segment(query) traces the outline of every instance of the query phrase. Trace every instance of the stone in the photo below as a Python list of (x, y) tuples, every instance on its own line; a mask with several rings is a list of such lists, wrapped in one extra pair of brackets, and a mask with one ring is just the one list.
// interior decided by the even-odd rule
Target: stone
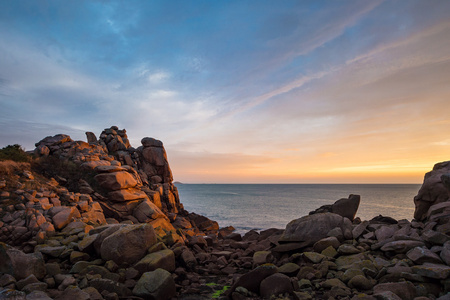
[(143, 200), (148, 199), (146, 193), (138, 189), (130, 188), (128, 189), (123, 189), (115, 191), (109, 192), (108, 195), (108, 199), (113, 202), (121, 202), (137, 200)]
[(440, 253), (440, 257), (444, 263), (445, 261), (445, 263), (450, 266), (450, 241), (444, 243), (443, 247)]
[(417, 247), (422, 247), (425, 245), (424, 242), (412, 240), (397, 240), (399, 241), (394, 241), (384, 244), (381, 248), (382, 251), (393, 251), (397, 253), (405, 253), (411, 249)]
[(374, 295), (374, 299), (381, 300), (405, 300), (394, 293), (390, 291), (380, 291)]
[(70, 138), (70, 136), (63, 134), (58, 134), (54, 136), (48, 136), (37, 143), (35, 145), (37, 148), (39, 145), (54, 146), (59, 145), (65, 143), (74, 141)]
[(103, 300), (103, 299), (102, 295), (98, 292), (98, 290), (93, 287), (86, 287), (88, 288), (84, 288), (82, 291), (90, 295), (90, 300)]
[(85, 292), (82, 291), (79, 287), (71, 285), (66, 288), (59, 296), (54, 299), (57, 300), (64, 300), (68, 299), (75, 300), (90, 300), (90, 295)]
[(300, 266), (294, 263), (286, 263), (279, 267), (278, 268), (278, 272), (284, 274), (288, 276), (294, 276), (299, 272), (300, 268)]
[(157, 242), (156, 234), (152, 226), (148, 224), (140, 224), (138, 225), (129, 225), (119, 229), (104, 239), (100, 249), (101, 256), (105, 261), (112, 260), (119, 265), (132, 265), (141, 259), (146, 253), (148, 249)]
[(394, 234), (398, 229), (397, 225), (392, 225), (390, 226), (382, 226), (375, 231), (375, 235), (376, 237), (379, 242), (382, 242), (392, 237)]
[(26, 278), (23, 279), (16, 282), (16, 285), (19, 290), (22, 290), (26, 285), (34, 283), (38, 283), (39, 281), (34, 274), (32, 274)]
[(338, 253), (334, 247), (330, 246), (328, 247), (321, 252), (321, 254), (327, 257), (332, 258), (336, 257), (338, 254)]
[(425, 247), (417, 247), (410, 250), (406, 253), (406, 256), (410, 259), (416, 264), (422, 264), (428, 262), (428, 263), (432, 263), (441, 264), (442, 262), (439, 256)]
[(191, 270), (195, 269), (195, 268), (197, 265), (197, 261), (194, 255), (190, 250), (186, 248), (181, 254), (181, 259), (184, 265), (187, 268)]
[(173, 250), (165, 249), (148, 254), (138, 262), (132, 267), (137, 270), (142, 274), (146, 272), (153, 271), (159, 268), (163, 269), (169, 272), (173, 272), (175, 269), (175, 256)]
[(326, 237), (327, 237), (328, 232), (334, 228), (339, 227), (343, 231), (346, 229), (351, 231), (351, 222), (350, 224), (350, 228), (346, 228), (347, 226), (344, 222), (344, 217), (331, 213), (317, 213), (319, 214), (308, 215), (292, 221), (288, 223), (284, 232), (279, 241), (280, 243), (287, 242), (306, 242), (309, 246)]
[(146, 147), (142, 150), (142, 154), (145, 160), (152, 165), (159, 167), (161, 167), (167, 164), (167, 157), (164, 148), (160, 147)]
[(450, 273), (450, 267), (445, 265), (439, 264), (427, 263), (422, 264), (424, 265), (416, 265), (412, 267), (412, 269), (414, 273), (428, 278), (441, 279), (445, 279), (449, 277)]
[(92, 132), (87, 132), (85, 133), (86, 135), (88, 144), (89, 143), (95, 143), (97, 142), (97, 138), (95, 134)]
[(142, 145), (145, 147), (163, 147), (163, 143), (159, 140), (157, 140), (153, 138), (148, 137), (144, 137), (141, 141)]
[(310, 266), (303, 266), (301, 268), (296, 276), (299, 279), (306, 279), (321, 278), (322, 276), (322, 272)]
[(47, 275), (52, 276), (56, 276), (54, 275), (59, 274), (61, 273), (61, 269), (59, 264), (57, 263), (48, 263), (46, 264), (45, 264)]
[(414, 215), (414, 219), (421, 221), (426, 220), (428, 211), (432, 205), (433, 205), (448, 201), (449, 197), (448, 189), (443, 183), (441, 177), (446, 174), (450, 172), (450, 161), (447, 161), (436, 164), (433, 168), (433, 170), (425, 174), (424, 181), (419, 191), (417, 196), (414, 197), (415, 210)]
[(333, 279), (328, 279), (321, 283), (322, 288), (331, 289), (338, 287), (339, 288), (346, 289), (347, 287), (343, 282), (336, 278), (331, 278)]
[(245, 274), (240, 277), (233, 285), (229, 290), (229, 294), (233, 293), (236, 288), (240, 286), (244, 287), (249, 291), (259, 294), (260, 286), (262, 281), (266, 278), (276, 273), (277, 273), (277, 267), (271, 264), (266, 264), (260, 266)]
[(106, 279), (102, 278), (96, 278), (89, 281), (89, 286), (94, 287), (97, 291), (101, 293), (105, 291), (112, 293), (115, 293), (121, 297), (125, 297), (133, 295), (132, 294), (131, 290), (127, 288), (124, 284), (117, 282), (117, 280)]
[(369, 224), (369, 221), (363, 221), (355, 227), (353, 228), (352, 232), (353, 238), (357, 239), (360, 236), (364, 233), (366, 229)]
[(256, 251), (253, 255), (253, 265), (256, 266), (257, 266), (268, 263), (272, 263), (274, 260), (274, 258), (271, 252), (269, 251)]
[(26, 300), (26, 296), (25, 292), (15, 290), (11, 289), (3, 289), (1, 290), (0, 291), (0, 299), (5, 300)]
[(358, 290), (371, 290), (373, 287), (373, 283), (363, 275), (357, 275), (355, 276), (349, 280), (348, 285), (351, 288), (355, 288)]
[(351, 194), (348, 198), (343, 198), (336, 201), (331, 207), (331, 212), (340, 215), (349, 219), (353, 222), (354, 219), (360, 203), (360, 196)]
[(342, 244), (337, 250), (338, 253), (342, 255), (348, 255), (360, 253), (361, 251), (354, 246), (349, 244)]
[(87, 235), (79, 242), (78, 243), (78, 249), (81, 251), (89, 252), (93, 250), (94, 250), (94, 243), (96, 240), (98, 236), (98, 234), (89, 235), (91, 234)]
[(338, 267), (349, 266), (362, 261), (366, 258), (365, 257), (364, 253), (360, 253), (358, 254), (351, 255), (345, 256), (340, 256), (337, 258), (336, 258), (335, 262)]
[(33, 291), (28, 294), (27, 293), (26, 300), (52, 300), (52, 298), (48, 296), (45, 292), (46, 291), (34, 290)]
[(52, 257), (57, 258), (61, 255), (66, 248), (65, 246), (56, 246), (54, 247), (49, 246), (45, 247), (40, 247), (36, 249), (38, 251), (44, 254)]
[(117, 190), (129, 188), (134, 188), (138, 183), (134, 177), (130, 173), (126, 172), (111, 172), (109, 173), (102, 173), (95, 176), (95, 178), (101, 187), (108, 190)]
[(364, 276), (364, 272), (360, 269), (356, 268), (352, 268), (345, 270), (345, 272), (340, 276), (338, 276), (338, 280), (339, 279), (345, 283), (347, 283), (354, 277), (359, 275)]
[(90, 256), (86, 253), (81, 252), (77, 251), (72, 251), (70, 254), (70, 259), (69, 259), (72, 264), (76, 264), (74, 263), (81, 261), (85, 261), (89, 260)]
[(450, 236), (449, 236), (446, 234), (432, 230), (427, 230), (423, 232), (422, 233), (421, 238), (425, 241), (434, 244), (442, 245), (446, 242), (450, 240)]
[(416, 296), (416, 290), (414, 285), (410, 282), (397, 282), (393, 283), (381, 283), (376, 285), (373, 289), (373, 293), (376, 294), (382, 293), (388, 291), (393, 293), (399, 297), (404, 300), (413, 300)]
[(144, 273), (138, 281), (136, 285), (133, 290), (133, 295), (146, 299), (163, 300), (170, 299), (176, 295), (176, 288), (175, 283), (171, 275), (168, 271), (161, 269), (156, 269), (155, 271), (149, 272)]
[(143, 201), (133, 210), (133, 215), (139, 222), (144, 223), (149, 221), (149, 219), (154, 220), (158, 218), (167, 218), (163, 212), (153, 203), (149, 200), (147, 199)]
[(23, 291), (27, 294), (29, 294), (34, 291), (40, 291), (44, 292), (46, 291), (48, 286), (47, 283), (41, 282), (37, 282), (35, 283), (31, 283), (22, 288), (22, 292)]
[(73, 206), (69, 207), (63, 206), (64, 207), (60, 207), (60, 209), (52, 218), (53, 224), (56, 229), (61, 229), (63, 228), (71, 222), (73, 218), (79, 217), (81, 216), (77, 208)]
[(303, 257), (307, 259), (307, 261), (309, 261), (315, 264), (320, 263), (324, 258), (325, 260), (325, 255), (320, 254), (313, 252), (304, 252), (303, 255)]
[(43, 145), (39, 145), (39, 146), (35, 148), (34, 152), (35, 156), (40, 157), (44, 156), (48, 156), (50, 154), (50, 150), (47, 146)]
[(260, 287), (260, 295), (264, 298), (268, 298), (282, 294), (288, 293), (291, 294), (293, 293), (293, 287), (290, 279), (287, 275), (279, 273), (271, 275), (266, 278), (261, 282)]
[(4, 275), (0, 276), (0, 287), (4, 287), (11, 284), (15, 284), (16, 282), (16, 280), (12, 275), (8, 274), (2, 274)]
[(82, 164), (81, 163), (81, 168), (92, 170), (93, 170), (100, 166), (109, 166), (112, 164), (108, 161), (104, 160), (100, 160), (96, 161), (89, 161)]
[(13, 276), (18, 280), (26, 278), (31, 275), (35, 275), (39, 279), (43, 279), (46, 274), (46, 270), (44, 260), (40, 252), (36, 253), (25, 254), (25, 253), (0, 242), (0, 273), (4, 273), (9, 274)]
[(330, 246), (331, 246), (335, 249), (337, 249), (341, 244), (337, 238), (335, 237), (327, 237), (325, 238), (320, 240), (316, 242), (313, 246), (314, 251), (319, 253), (321, 252)]

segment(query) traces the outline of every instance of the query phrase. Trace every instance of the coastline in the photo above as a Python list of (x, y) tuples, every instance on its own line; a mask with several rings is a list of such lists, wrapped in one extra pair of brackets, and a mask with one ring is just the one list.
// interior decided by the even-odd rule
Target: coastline
[(220, 228), (217, 222), (184, 207), (173, 179), (162, 142), (148, 137), (141, 139), (142, 146), (136, 149), (127, 143), (126, 131), (113, 126), (104, 130), (98, 140), (93, 133), (87, 133), (88, 142), (74, 141), (67, 135), (48, 137), (36, 144), (35, 158), (25, 163), (0, 161), (0, 296), (4, 299), (186, 299), (401, 299), (444, 300), (450, 289), (450, 162), (439, 163), (428, 173), (414, 200), (414, 220), (396, 220), (385, 215), (363, 221), (356, 216), (362, 198), (357, 194), (315, 206), (312, 214), (298, 215), (279, 229), (251, 230), (240, 235), (231, 227)]

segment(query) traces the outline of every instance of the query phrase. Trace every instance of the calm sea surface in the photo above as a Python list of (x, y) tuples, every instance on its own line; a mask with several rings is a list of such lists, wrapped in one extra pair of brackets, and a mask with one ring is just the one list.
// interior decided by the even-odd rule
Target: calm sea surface
[(351, 194), (361, 195), (361, 202), (357, 214), (362, 220), (369, 220), (377, 215), (389, 216), (398, 220), (403, 219), (413, 220), (414, 206), (413, 199), (420, 188), (421, 184), (175, 184), (178, 188), (180, 199), (186, 210), (204, 215), (218, 222), (221, 227), (231, 225), (235, 227), (238, 232), (244, 232), (251, 229), (284, 228), (289, 221), (305, 215), (323, 205), (330, 204), (341, 198), (346, 198)]

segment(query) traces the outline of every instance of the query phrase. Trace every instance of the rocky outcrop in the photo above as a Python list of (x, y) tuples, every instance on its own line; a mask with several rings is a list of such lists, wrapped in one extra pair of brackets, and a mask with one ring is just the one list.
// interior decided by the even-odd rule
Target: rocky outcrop
[[(136, 149), (131, 146), (125, 129), (121, 130), (115, 125), (102, 131), (98, 140), (92, 132), (86, 132), (88, 143), (73, 140), (67, 135), (57, 135), (53, 137), (47, 137), (36, 144), (36, 153), (74, 162), (87, 172), (88, 176), (78, 182), (79, 189), (87, 193), (92, 200), (99, 203), (106, 218), (113, 218), (119, 221), (129, 220), (134, 223), (143, 222), (161, 225), (161, 222), (171, 223), (167, 215), (172, 214), (172, 222), (178, 220), (175, 226), (183, 219), (181, 229), (185, 233), (175, 238), (183, 240), (185, 235), (192, 235), (204, 230), (211, 231), (218, 230), (218, 226), (204, 226), (206, 222), (197, 227), (188, 215), (180, 201), (177, 189), (172, 182), (173, 176), (168, 162), (167, 155), (162, 142), (153, 138), (146, 137), (141, 140), (142, 145)], [(165, 229), (169, 228), (172, 236), (176, 228), (167, 224), (163, 224)], [(166, 221), (158, 220), (161, 218)]]
[(414, 200), (415, 207), (414, 218), (417, 220), (422, 221), (427, 218), (427, 213), (431, 206), (442, 202), (446, 202), (450, 200), (450, 161), (447, 161), (436, 164), (433, 168), (433, 170), (425, 174), (424, 180), (423, 184)]

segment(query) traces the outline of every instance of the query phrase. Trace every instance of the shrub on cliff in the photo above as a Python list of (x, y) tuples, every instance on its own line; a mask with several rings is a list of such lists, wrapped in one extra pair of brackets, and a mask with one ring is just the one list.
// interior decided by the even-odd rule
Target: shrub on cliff
[(31, 156), (25, 152), (25, 151), (20, 145), (16, 144), (12, 145), (9, 145), (1, 149), (0, 150), (0, 161), (2, 161), (11, 160), (17, 162), (30, 162), (31, 160)]
[[(93, 177), (97, 174), (95, 172), (83, 169), (79, 165), (72, 161), (65, 159), (61, 159), (57, 157), (51, 156), (41, 157), (33, 160), (32, 165), (32, 169), (36, 172), (48, 178), (54, 178), (70, 190), (74, 191), (78, 191), (79, 189), (78, 183), (80, 179), (84, 179), (91, 185), (95, 185), (96, 183)], [(63, 179), (66, 182), (62, 182)]]
[(28, 163), (21, 162), (17, 162), (10, 160), (1, 160), (0, 163), (0, 176), (1, 178), (5, 178), (4, 176), (8, 177), (13, 175), (17, 173), (21, 173), (25, 170), (29, 170), (30, 168), (30, 164)]

